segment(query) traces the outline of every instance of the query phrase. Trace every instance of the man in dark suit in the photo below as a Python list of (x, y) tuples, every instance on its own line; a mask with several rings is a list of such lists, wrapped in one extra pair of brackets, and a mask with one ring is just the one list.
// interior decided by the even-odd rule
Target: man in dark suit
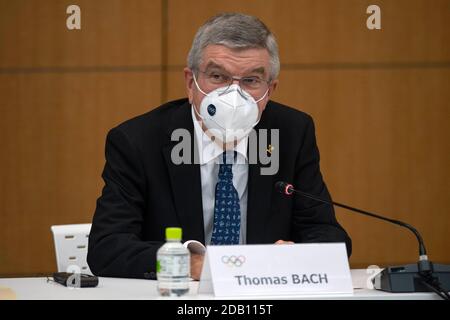
[[(257, 18), (240, 14), (222, 14), (211, 19), (197, 31), (189, 56), (185, 76), (188, 98), (169, 102), (150, 112), (125, 122), (110, 131), (106, 143), (106, 162), (103, 174), (105, 185), (97, 204), (89, 240), (88, 263), (93, 273), (102, 276), (146, 278), (155, 278), (156, 252), (164, 242), (164, 231), (166, 227), (180, 226), (183, 230), (183, 240), (197, 240), (206, 245), (335, 242), (345, 242), (349, 256), (351, 252), (351, 240), (337, 221), (332, 207), (304, 198), (288, 198), (276, 191), (273, 185), (278, 181), (289, 181), (302, 190), (330, 200), (329, 194), (321, 175), (313, 121), (307, 114), (269, 100), (278, 83), (279, 62), (277, 45), (274, 37), (263, 23)], [(202, 255), (191, 254), (191, 277), (198, 279), (203, 261)], [(276, 155), (269, 164), (260, 158), (264, 156)], [(180, 132), (187, 134), (181, 142)]]

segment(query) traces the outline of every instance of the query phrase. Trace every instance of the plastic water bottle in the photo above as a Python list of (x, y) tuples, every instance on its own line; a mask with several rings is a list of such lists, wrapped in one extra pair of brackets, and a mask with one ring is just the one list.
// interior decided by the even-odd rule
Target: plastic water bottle
[(189, 292), (190, 272), (190, 254), (188, 249), (181, 244), (182, 234), (182, 228), (166, 228), (166, 242), (157, 252), (157, 264), (156, 268), (157, 272), (158, 290), (159, 294), (163, 296), (180, 296)]

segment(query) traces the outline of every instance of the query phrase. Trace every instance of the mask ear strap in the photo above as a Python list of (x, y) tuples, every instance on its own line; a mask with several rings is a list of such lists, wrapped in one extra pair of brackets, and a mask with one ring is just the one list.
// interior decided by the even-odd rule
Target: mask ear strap
[(193, 108), (196, 115), (203, 121), (204, 119), (205, 118), (201, 115), (199, 113), (196, 108), (194, 104), (192, 104), (192, 108)]
[[(207, 95), (199, 86), (196, 79), (195, 73), (193, 71), (193, 78), (196, 86), (199, 91), (206, 96), (207, 96)], [(194, 109), (195, 114), (196, 114), (203, 122), (204, 118), (197, 110), (194, 104), (193, 103), (191, 104), (193, 109)]]
[[(261, 98), (254, 102), (256, 103), (260, 102), (262, 100), (267, 96), (269, 89), (267, 89), (265, 93)], [(254, 128), (260, 121), (261, 119), (262, 114), (259, 114), (258, 120), (254, 123), (252, 127)]]
[(195, 73), (193, 71), (193, 78), (196, 86), (199, 91), (206, 96), (209, 94), (206, 93), (200, 88), (196, 79)]
[(267, 89), (265, 93), (261, 98), (254, 102), (256, 103), (260, 102), (262, 100), (267, 96), (269, 89)]

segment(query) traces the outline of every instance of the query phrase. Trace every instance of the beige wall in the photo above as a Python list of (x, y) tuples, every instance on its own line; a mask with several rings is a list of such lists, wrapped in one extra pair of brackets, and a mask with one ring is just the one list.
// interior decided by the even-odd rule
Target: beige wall
[[(74, 1), (0, 0), (0, 275), (36, 274), (54, 271), (56, 267), (49, 225), (89, 222), (102, 186), (103, 147), (107, 130), (124, 120), (153, 108), (163, 101), (184, 96), (182, 68), (195, 30), (210, 16), (223, 11), (239, 11), (260, 16), (273, 31), (279, 40), (282, 68), (279, 87), (273, 99), (310, 113), (315, 119), (323, 173), (335, 200), (378, 212), (412, 223), (422, 232), (432, 260), (450, 263), (450, 254), (447, 233), (450, 228), (450, 144), (450, 89), (450, 1), (438, 0), (432, 2), (424, 0), (376, 1), (382, 10), (382, 30), (370, 31), (365, 27), (366, 9), (373, 1), (351, 0), (328, 1), (322, 0), (187, 1), (183, 0), (80, 0)], [(415, 262), (417, 250), (415, 239), (405, 230), (337, 209), (338, 217), (354, 239), (354, 250), (350, 263), (355, 267)], [(65, 26), (66, 7), (74, 2), (82, 8), (82, 31), (68, 31)]]

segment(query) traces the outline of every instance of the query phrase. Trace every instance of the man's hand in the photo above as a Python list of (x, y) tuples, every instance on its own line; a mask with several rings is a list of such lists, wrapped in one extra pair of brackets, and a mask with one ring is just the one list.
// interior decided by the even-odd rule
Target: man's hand
[(193, 253), (191, 253), (190, 261), (191, 271), (191, 278), (193, 278), (195, 280), (200, 280), (201, 270), (202, 272), (202, 267), (204, 259), (204, 255), (197, 254)]
[(280, 245), (287, 244), (294, 244), (294, 242), (290, 241), (279, 240), (274, 243), (276, 244), (282, 244)]

